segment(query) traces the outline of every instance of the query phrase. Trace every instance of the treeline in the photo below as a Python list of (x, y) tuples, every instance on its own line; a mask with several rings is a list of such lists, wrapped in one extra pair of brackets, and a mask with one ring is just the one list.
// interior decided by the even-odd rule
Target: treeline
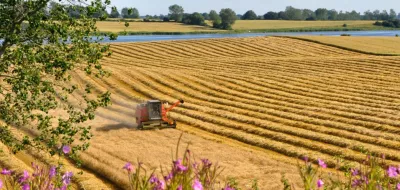
[(309, 9), (301, 9), (295, 8), (291, 6), (287, 6), (285, 11), (276, 12), (270, 11), (261, 16), (262, 15), (257, 15), (254, 11), (250, 10), (242, 15), (238, 15), (239, 19), (248, 20), (392, 20), (400, 18), (400, 13), (397, 15), (393, 9), (390, 9), (389, 12), (385, 10), (381, 11), (380, 10), (376, 10), (372, 12), (368, 10), (362, 14), (353, 10), (353, 11), (349, 12), (345, 12), (341, 11), (339, 12), (333, 9), (329, 10), (325, 8), (319, 8), (314, 11)]
[[(208, 13), (185, 13), (184, 8), (181, 6), (175, 4), (170, 6), (168, 15), (158, 15), (150, 16), (152, 15), (140, 16), (138, 9), (123, 7), (120, 13), (115, 7), (108, 13), (106, 9), (91, 16), (98, 18), (143, 18), (143, 21), (147, 22), (152, 21), (158, 21), (171, 22), (169, 21), (179, 22), (192, 25), (200, 25), (204, 26), (207, 25), (205, 21), (210, 19), (214, 28), (225, 29), (231, 29), (236, 20), (240, 19), (245, 20), (307, 20), (311, 21), (316, 20), (370, 20), (385, 21), (383, 22), (376, 22), (375, 25), (390, 27), (398, 27), (399, 21), (395, 19), (400, 19), (400, 12), (398, 15), (392, 8), (388, 11), (384, 10), (366, 11), (362, 14), (353, 10), (350, 12), (337, 11), (333, 9), (329, 10), (325, 8), (319, 8), (314, 11), (309, 9), (300, 9), (290, 6), (286, 7), (285, 11), (275, 12), (271, 11), (266, 13), (263, 15), (258, 15), (252, 10), (247, 11), (243, 15), (237, 14), (232, 10), (228, 8), (227, 9), (223, 9), (218, 13), (213, 10)], [(79, 18), (81, 14), (85, 14), (86, 9), (82, 6), (74, 6), (69, 8), (69, 16), (75, 18)], [(58, 3), (51, 2), (53, 5)]]

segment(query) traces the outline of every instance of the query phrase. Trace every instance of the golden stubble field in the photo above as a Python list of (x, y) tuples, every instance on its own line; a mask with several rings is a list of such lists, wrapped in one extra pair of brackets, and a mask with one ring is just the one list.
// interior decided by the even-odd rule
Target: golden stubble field
[[(292, 166), (285, 163), (293, 163), (293, 159), (307, 155), (314, 160), (322, 158), (333, 167), (336, 162), (334, 156), (340, 155), (350, 162), (358, 162), (364, 159), (363, 151), (386, 155), (389, 163), (400, 164), (400, 158), (397, 151), (400, 146), (399, 128), (400, 124), (399, 107), (400, 88), (398, 75), (400, 58), (372, 56), (353, 52), (305, 41), (278, 37), (258, 37), (254, 38), (219, 39), (115, 44), (112, 47), (114, 54), (102, 63), (115, 74), (104, 81), (83, 79), (102, 91), (109, 88), (116, 94), (115, 100), (121, 101), (99, 115), (117, 122), (109, 128), (97, 127), (93, 147), (89, 152), (92, 158), (100, 157), (106, 160), (98, 160), (106, 168), (113, 168), (116, 176), (119, 170), (115, 169), (125, 161), (134, 160), (138, 157), (166, 163), (170, 160), (170, 150), (179, 134), (176, 130), (148, 131), (134, 131), (129, 128), (134, 121), (132, 120), (134, 101), (150, 99), (159, 99), (173, 102), (180, 97), (187, 102), (170, 115), (179, 121), (178, 130), (190, 132), (197, 136), (188, 136), (185, 142), (193, 140), (194, 152), (218, 161), (225, 166), (233, 166), (227, 173), (246, 182), (258, 177), (263, 187), (272, 185), (271, 181), (279, 182), (281, 171), (288, 171), (291, 180), (298, 184), (298, 176)], [(259, 149), (276, 152), (270, 158), (268, 152), (260, 154), (265, 161), (254, 161), (255, 155), (245, 152), (232, 154), (232, 150), (241, 150), (236, 148), (220, 148), (214, 142), (196, 140), (200, 135), (211, 134), (250, 145)], [(277, 158), (276, 153), (280, 154), (281, 166), (266, 164)], [(144, 157), (151, 152), (155, 155), (157, 151), (166, 151), (156, 156)], [(238, 168), (248, 168), (251, 164), (255, 168), (247, 170)], [(117, 155), (120, 159), (111, 161)]]
[(300, 38), (318, 41), (319, 42), (340, 46), (352, 49), (360, 50), (366, 52), (376, 53), (383, 54), (396, 54), (400, 55), (400, 38), (395, 36), (391, 37), (344, 37), (340, 36), (336, 37), (316, 36), (301, 36)]
[[(400, 68), (400, 56), (373, 56), (354, 52), (302, 40), (279, 37), (255, 37), (253, 38), (237, 38), (112, 44), (113, 56), (103, 60), (103, 66), (114, 74), (110, 77), (103, 80), (89, 77), (80, 72), (73, 73), (77, 83), (84, 85), (89, 84), (95, 87), (96, 93), (108, 90), (112, 92), (113, 105), (106, 109), (99, 110), (96, 118), (92, 123), (94, 135), (91, 148), (81, 156), (88, 174), (97, 174), (98, 181), (103, 179), (103, 187), (112, 184), (121, 187), (127, 186), (127, 179), (121, 168), (126, 161), (134, 162), (139, 158), (149, 169), (171, 163), (171, 154), (181, 133), (185, 131), (181, 151), (187, 143), (198, 158), (208, 158), (226, 168), (221, 179), (232, 177), (238, 178), (242, 186), (251, 185), (251, 179), (258, 179), (262, 189), (282, 188), (280, 181), (283, 172), (296, 187), (301, 185), (295, 164), (299, 158), (307, 155), (314, 161), (319, 158), (325, 160), (332, 168), (336, 163), (334, 156), (341, 156), (350, 163), (361, 162), (365, 157), (362, 152), (367, 151), (376, 154), (385, 154), (389, 164), (400, 165), (400, 157), (398, 151), (400, 144), (400, 79), (398, 75)], [(182, 97), (186, 103), (169, 114), (178, 121), (178, 129), (148, 131), (135, 131), (134, 108), (138, 102), (150, 99), (158, 99), (173, 102)], [(77, 94), (74, 98), (78, 101), (82, 98)]]

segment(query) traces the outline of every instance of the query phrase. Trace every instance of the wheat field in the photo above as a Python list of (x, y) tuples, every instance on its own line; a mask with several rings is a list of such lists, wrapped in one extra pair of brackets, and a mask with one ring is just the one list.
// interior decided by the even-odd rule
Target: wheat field
[[(361, 162), (365, 157), (363, 152), (368, 151), (377, 155), (385, 154), (389, 162), (396, 165), (400, 163), (400, 157), (397, 151), (400, 146), (400, 115), (399, 57), (388, 57), (372, 56), (300, 40), (276, 37), (258, 37), (252, 38), (219, 39), (112, 44), (113, 56), (103, 61), (104, 66), (115, 74), (103, 81), (79, 75), (83, 81), (98, 87), (99, 92), (109, 89), (116, 95), (114, 99), (116, 103), (109, 109), (99, 112), (99, 116), (115, 121), (115, 125), (97, 128), (93, 145), (86, 156), (96, 160), (100, 166), (93, 166), (93, 170), (104, 167), (105, 172), (117, 174), (119, 170), (115, 168), (124, 162), (138, 157), (151, 160), (147, 163), (161, 162), (168, 164), (170, 155), (165, 145), (174, 146), (172, 138), (177, 130), (164, 130), (153, 132), (134, 131), (133, 106), (142, 100), (157, 99), (173, 102), (180, 98), (185, 99), (185, 105), (175, 109), (170, 115), (178, 121), (178, 130), (194, 134), (189, 139), (199, 142), (196, 136), (213, 134), (216, 139), (222, 138), (274, 153), (265, 152), (261, 154), (265, 164), (277, 158), (283, 163), (290, 163), (292, 159), (307, 155), (314, 160), (322, 157), (332, 168), (337, 163), (333, 157), (339, 155), (349, 162)], [(272, 175), (278, 175), (273, 179), (278, 182), (280, 170), (289, 171), (292, 166), (284, 164), (279, 167), (260, 164), (255, 171), (264, 170), (268, 173), (252, 173), (245, 169), (240, 169), (259, 162), (252, 161), (253, 155), (247, 155), (246, 150), (241, 150), (239, 162), (234, 171), (227, 172), (240, 179), (248, 180), (252, 178), (267, 179), (261, 184), (269, 184)], [(215, 159), (228, 166), (232, 159), (231, 149), (214, 147), (204, 141), (195, 148), (196, 152)], [(294, 172), (288, 172), (294, 182), (299, 181)], [(164, 151), (155, 158), (146, 158), (146, 155), (157, 155), (156, 151)], [(125, 180), (115, 179), (114, 182), (123, 184)], [(201, 149), (205, 144), (208, 149)]]
[(323, 43), (335, 45), (366, 52), (384, 54), (400, 54), (400, 38), (398, 37), (354, 37), (342, 36), (338, 37), (332, 36), (303, 36), (299, 38), (305, 39), (312, 40)]
[[(127, 175), (120, 170), (125, 162), (134, 162), (139, 158), (149, 169), (171, 164), (171, 153), (181, 132), (185, 132), (181, 149), (188, 143), (197, 156), (219, 162), (225, 169), (221, 178), (236, 177), (244, 188), (250, 184), (252, 179), (259, 179), (261, 189), (282, 188), (280, 181), (283, 172), (296, 187), (302, 186), (295, 164), (300, 158), (306, 155), (315, 162), (320, 157), (331, 167), (335, 167), (337, 163), (333, 156), (341, 156), (350, 163), (360, 162), (365, 158), (364, 151), (378, 155), (385, 154), (388, 164), (400, 165), (400, 157), (398, 153), (400, 146), (400, 56), (373, 56), (302, 40), (280, 37), (253, 37), (251, 38), (236, 38), (132, 43), (116, 43), (111, 45), (113, 55), (101, 61), (105, 68), (112, 72), (112, 76), (102, 80), (86, 76), (80, 72), (74, 72), (75, 81), (81, 85), (89, 84), (95, 88), (95, 93), (111, 90), (113, 105), (97, 112), (96, 119), (90, 123), (93, 127), (94, 138), (88, 151), (81, 155), (85, 168), (99, 177), (105, 184), (110, 183), (118, 187), (127, 187)], [(137, 103), (151, 99), (156, 99), (174, 102), (180, 98), (184, 99), (186, 103), (170, 112), (170, 116), (178, 121), (177, 129), (146, 131), (135, 131), (134, 107)], [(77, 95), (76, 100), (83, 99)]]
[(169, 22), (130, 22), (128, 27), (125, 26), (125, 22), (121, 21), (122, 22), (108, 21), (101, 21), (96, 23), (96, 25), (101, 32), (121, 32), (125, 31), (130, 32), (216, 32), (222, 30), (216, 30), (210, 27), (201, 26), (193, 25), (186, 25), (181, 23)]

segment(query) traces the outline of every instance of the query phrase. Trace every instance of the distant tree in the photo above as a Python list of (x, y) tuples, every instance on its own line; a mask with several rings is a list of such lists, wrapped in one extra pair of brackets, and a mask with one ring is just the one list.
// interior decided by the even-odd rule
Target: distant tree
[(278, 13), (270, 11), (271, 12), (268, 12), (263, 16), (265, 20), (276, 20), (280, 17), (278, 17)]
[(400, 12), (397, 17), (399, 20), (400, 18)]
[(220, 28), (223, 29), (232, 29), (232, 25), (234, 24), (237, 19), (236, 13), (231, 9), (229, 8), (225, 8), (227, 9), (221, 9), (220, 13), (219, 15), (221, 19), (221, 23)]
[(216, 20), (220, 20), (221, 19), (219, 15), (215, 10), (211, 10), (209, 14), (209, 16), (210, 20), (215, 21)]
[(169, 20), (170, 22), (169, 17), (164, 17), (163, 20), (163, 22), (169, 22)]
[(336, 10), (332, 9), (333, 10), (329, 10), (328, 13), (328, 20), (337, 20), (338, 16), (338, 12)]
[(169, 6), (170, 19), (173, 20), (175, 20), (175, 22), (181, 22), (183, 17), (184, 11), (183, 7), (176, 4)]
[(324, 8), (320, 8), (315, 11), (317, 21), (318, 20), (328, 20), (328, 10)]
[(242, 19), (243, 15), (239, 14), (236, 14), (237, 20), (238, 20)]
[(121, 14), (122, 18), (139, 18), (139, 13), (138, 9), (134, 8), (128, 9), (130, 8), (125, 7), (121, 10)]
[(397, 15), (395, 11), (393, 10), (395, 9), (390, 9), (389, 18), (391, 20), (392, 20), (396, 19)]
[(75, 6), (69, 6), (68, 5), (67, 10), (69, 17), (74, 18), (81, 18), (81, 14), (86, 14), (86, 10), (84, 6), (77, 5)]
[(207, 12), (203, 13), (202, 12), (202, 16), (203, 16), (205, 20), (210, 20), (210, 18), (209, 13), (205, 13)]
[(369, 10), (368, 10), (364, 12), (363, 20), (377, 20), (374, 18), (374, 14)]
[(380, 20), (389, 20), (390, 17), (389, 16), (388, 12), (385, 10), (383, 10), (380, 14)]
[(111, 11), (111, 12), (109, 16), (111, 18), (119, 18), (120, 16), (120, 15), (119, 11), (115, 8), (114, 7)]
[(304, 20), (316, 20), (315, 12), (309, 9), (304, 9), (302, 12), (302, 16)]
[(286, 12), (282, 11), (281, 10), (278, 14), (278, 19), (285, 20), (289, 20), (287, 15)]
[(205, 20), (203, 16), (202, 15), (202, 14), (196, 12), (191, 14), (185, 15), (184, 16), (182, 20), (183, 23), (191, 25), (200, 25), (204, 26), (205, 24)]
[(381, 20), (381, 15), (380, 17), (381, 13), (380, 15), (380, 10), (376, 10), (373, 12), (374, 20)]
[(209, 14), (210, 20), (212, 21), (214, 29), (215, 28), (219, 28), (221, 24), (221, 18), (218, 13), (214, 10), (211, 10)]
[(303, 19), (302, 14), (302, 10), (300, 9), (295, 8), (291, 6), (287, 6), (285, 12), (287, 16), (288, 21), (289, 20), (301, 20)]
[(257, 14), (252, 10), (250, 10), (246, 12), (241, 18), (243, 20), (256, 20), (257, 18)]

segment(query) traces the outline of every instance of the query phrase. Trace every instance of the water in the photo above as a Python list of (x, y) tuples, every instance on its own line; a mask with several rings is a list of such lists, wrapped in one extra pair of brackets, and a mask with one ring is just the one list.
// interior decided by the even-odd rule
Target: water
[[(251, 33), (229, 34), (198, 34), (176, 35), (137, 35), (119, 36), (117, 40), (111, 42), (136, 42), (153, 41), (176, 40), (198, 39), (217, 38), (226, 38), (245, 37), (268, 36), (321, 36), (319, 35), (328, 36), (339, 36), (342, 34), (349, 34), (352, 36), (390, 36), (394, 37), (396, 34), (400, 34), (400, 30), (391, 30), (389, 31), (350, 31), (316, 32), (292, 32), (270, 33)], [(110, 42), (109, 40), (104, 40), (104, 42)]]
[[(388, 31), (344, 31), (322, 32), (289, 32), (267, 33), (251, 33), (229, 34), (198, 34), (176, 35), (137, 35), (119, 36), (117, 40), (111, 41), (107, 39), (102, 42), (139, 42), (152, 41), (175, 40), (200, 39), (217, 38), (226, 38), (245, 37), (268, 36), (321, 36), (319, 35), (328, 36), (339, 36), (342, 34), (349, 34), (352, 36), (389, 36), (393, 37), (397, 34), (400, 34), (400, 30), (392, 30)], [(0, 44), (2, 41), (0, 38)]]

